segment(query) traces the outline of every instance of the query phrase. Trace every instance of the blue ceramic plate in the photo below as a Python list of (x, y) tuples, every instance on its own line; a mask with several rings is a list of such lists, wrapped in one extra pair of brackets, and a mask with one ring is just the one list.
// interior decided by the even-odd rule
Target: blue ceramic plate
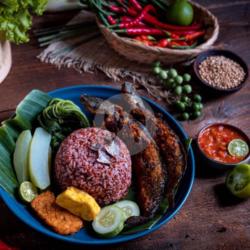
[[(192, 149), (189, 149), (187, 169), (178, 190), (175, 201), (175, 207), (169, 210), (157, 224), (151, 229), (129, 235), (122, 235), (108, 239), (101, 239), (89, 234), (85, 229), (80, 230), (79, 232), (71, 236), (63, 236), (54, 232), (42, 224), (38, 217), (34, 216), (33, 215), (26, 206), (19, 202), (2, 189), (0, 187), (0, 195), (5, 203), (14, 214), (25, 223), (34, 229), (48, 236), (71, 243), (94, 245), (104, 245), (125, 242), (148, 234), (158, 229), (172, 219), (181, 208), (186, 200), (191, 190), (194, 181), (195, 163)], [(70, 99), (81, 107), (79, 99), (80, 95), (83, 94), (104, 98), (109, 98), (120, 93), (120, 90), (111, 87), (101, 86), (85, 86), (78, 86), (59, 89), (53, 91), (49, 93), (52, 97), (56, 97), (66, 99)], [(143, 98), (156, 112), (162, 113), (165, 119), (172, 128), (179, 136), (184, 144), (187, 136), (179, 123), (167, 112), (161, 107), (149, 99)]]

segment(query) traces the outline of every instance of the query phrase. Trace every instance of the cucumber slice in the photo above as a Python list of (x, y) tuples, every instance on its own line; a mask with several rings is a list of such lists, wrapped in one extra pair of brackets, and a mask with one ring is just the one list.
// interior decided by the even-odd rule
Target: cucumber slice
[(51, 135), (41, 127), (37, 127), (32, 138), (29, 153), (29, 175), (32, 182), (36, 187), (42, 190), (46, 189), (50, 184), (51, 183), (50, 178), (50, 161), (51, 156), (50, 149)]
[(94, 230), (99, 236), (109, 238), (109, 237), (113, 237), (117, 235), (122, 231), (124, 227), (125, 217), (124, 212), (120, 208), (113, 205), (102, 208), (100, 212), (92, 223), (92, 226)]
[(27, 181), (23, 182), (22, 182), (19, 188), (19, 195), (21, 199), (25, 202), (31, 203), (30, 202), (38, 195), (38, 191), (37, 189), (31, 182)]
[(123, 210), (124, 213), (126, 218), (127, 219), (132, 216), (139, 216), (140, 214), (140, 210), (138, 206), (135, 202), (128, 200), (124, 200), (119, 202), (118, 202), (114, 204), (116, 206)]
[(32, 138), (31, 131), (29, 130), (24, 130), (19, 136), (17, 140), (13, 158), (14, 167), (18, 181), (21, 183), (29, 180), (29, 173), (28, 169), (29, 163), (28, 165), (29, 153), (30, 145)]

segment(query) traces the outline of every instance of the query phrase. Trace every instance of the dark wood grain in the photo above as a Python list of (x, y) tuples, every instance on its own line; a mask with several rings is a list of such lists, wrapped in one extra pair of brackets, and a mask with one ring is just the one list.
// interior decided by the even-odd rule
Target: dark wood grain
[[(156, 232), (137, 240), (119, 245), (107, 247), (101, 249), (131, 250), (178, 249), (211, 249), (250, 249), (250, 201), (240, 201), (232, 197), (224, 187), (225, 174), (210, 170), (197, 158), (197, 176), (192, 192), (184, 206), (176, 217)], [(99, 72), (95, 74), (80, 74), (71, 69), (64, 69), (59, 71), (53, 66), (41, 63), (36, 58), (40, 51), (33, 40), (29, 44), (18, 46), (13, 46), (13, 66), (9, 76), (0, 87), (0, 112), (0, 119), (6, 118), (26, 94), (31, 90), (35, 88), (48, 91), (65, 86), (80, 84), (94, 84), (119, 86), (120, 83), (114, 83)], [(219, 18), (221, 29), (218, 44), (223, 47), (234, 51), (243, 57), (247, 63), (249, 69), (250, 63), (250, 0), (234, 1), (221, 0), (215, 1), (203, 0), (199, 3), (206, 5)], [(248, 84), (237, 93), (219, 97), (211, 96), (206, 98), (204, 114), (200, 119), (182, 124), (191, 137), (195, 137), (200, 128), (211, 122), (220, 121), (229, 122), (240, 127), (250, 136), (250, 85), (248, 79)], [(73, 246), (48, 238), (29, 228), (13, 216), (6, 206), (0, 201), (0, 239), (13, 246), (20, 249), (66, 249), (97, 249), (97, 248)], [(35, 26), (40, 27), (58, 23), (66, 22), (75, 14), (71, 12), (66, 14), (58, 15), (49, 14), (44, 17), (35, 19)]]

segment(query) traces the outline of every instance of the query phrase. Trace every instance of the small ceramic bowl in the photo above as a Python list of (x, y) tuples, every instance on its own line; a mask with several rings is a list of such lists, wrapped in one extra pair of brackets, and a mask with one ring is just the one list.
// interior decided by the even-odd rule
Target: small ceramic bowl
[(210, 166), (217, 169), (223, 170), (227, 170), (235, 167), (236, 165), (244, 163), (248, 163), (250, 160), (250, 151), (248, 154), (245, 158), (245, 159), (239, 162), (235, 163), (224, 163), (211, 158), (205, 154), (205, 153), (200, 146), (199, 140), (205, 130), (213, 126), (217, 126), (221, 125), (224, 126), (229, 127), (236, 131), (243, 136), (248, 145), (249, 149), (250, 147), (250, 138), (240, 129), (232, 125), (225, 123), (214, 123), (207, 126), (200, 130), (200, 131), (197, 138), (197, 143), (200, 154), (203, 161), (205, 163), (209, 166)]
[[(240, 90), (244, 85), (245, 84), (248, 77), (248, 69), (247, 65), (241, 57), (240, 57), (236, 54), (230, 51), (226, 50), (209, 50), (199, 54), (199, 55), (195, 60), (193, 65), (193, 69), (196, 77), (199, 83), (204, 87), (211, 92), (221, 94), (225, 93), (223, 94), (234, 92)], [(233, 88), (228, 89), (224, 89), (217, 87), (215, 87), (211, 85), (200, 76), (199, 69), (199, 65), (206, 59), (211, 56), (223, 56), (232, 60), (239, 64), (243, 69), (245, 72), (245, 77), (243, 81), (237, 86)]]

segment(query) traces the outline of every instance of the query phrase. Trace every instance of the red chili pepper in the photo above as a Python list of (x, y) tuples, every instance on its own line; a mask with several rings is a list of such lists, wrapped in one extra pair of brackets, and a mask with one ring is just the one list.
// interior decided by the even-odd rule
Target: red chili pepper
[(147, 13), (151, 11), (154, 12), (156, 11), (154, 7), (155, 6), (150, 5), (146, 5), (148, 6), (145, 6), (141, 13), (137, 18), (130, 22), (122, 23), (118, 26), (114, 26), (109, 28), (114, 28), (119, 27), (120, 29), (133, 27), (137, 25), (138, 23), (142, 21)]
[(146, 14), (144, 18), (145, 21), (155, 26), (159, 27), (163, 29), (174, 31), (190, 31), (199, 30), (201, 29), (201, 25), (199, 24), (194, 24), (187, 26), (179, 26), (163, 23), (158, 20), (158, 19), (151, 15), (147, 13)]
[(163, 38), (165, 39), (161, 39), (156, 45), (158, 47), (164, 48), (167, 47), (170, 41), (169, 39)]
[(175, 33), (171, 33), (170, 36), (172, 39), (179, 39), (180, 37), (181, 36)]
[(129, 1), (134, 8), (139, 11), (143, 10), (142, 9), (142, 6), (140, 4), (137, 0), (131, 0)]
[(120, 22), (123, 23), (130, 22), (134, 20), (132, 17), (127, 16), (123, 16), (120, 18)]
[(128, 13), (125, 13), (131, 16), (136, 17), (138, 14), (136, 10), (133, 9), (135, 8), (130, 7), (125, 11)]
[[(121, 25), (120, 23), (119, 27), (124, 23), (126, 23), (134, 21), (134, 19), (130, 17), (124, 16), (120, 18), (120, 21)], [(133, 28), (148, 27), (147, 25), (141, 22), (139, 22), (134, 26), (133, 27)]]
[(186, 39), (184, 40), (194, 40), (204, 35), (205, 33), (205, 31), (199, 31), (201, 32), (196, 32), (191, 34), (187, 34), (184, 38)]
[(107, 19), (110, 25), (115, 25), (116, 24), (116, 20), (111, 16), (107, 16)]
[(130, 36), (145, 35), (163, 36), (167, 35), (165, 34), (167, 33), (163, 31), (155, 28), (128, 28), (126, 29), (114, 30), (114, 32), (119, 33), (124, 33)]
[(110, 11), (117, 13), (123, 13), (127, 11), (122, 7), (117, 6), (113, 5), (111, 6), (109, 6)]

